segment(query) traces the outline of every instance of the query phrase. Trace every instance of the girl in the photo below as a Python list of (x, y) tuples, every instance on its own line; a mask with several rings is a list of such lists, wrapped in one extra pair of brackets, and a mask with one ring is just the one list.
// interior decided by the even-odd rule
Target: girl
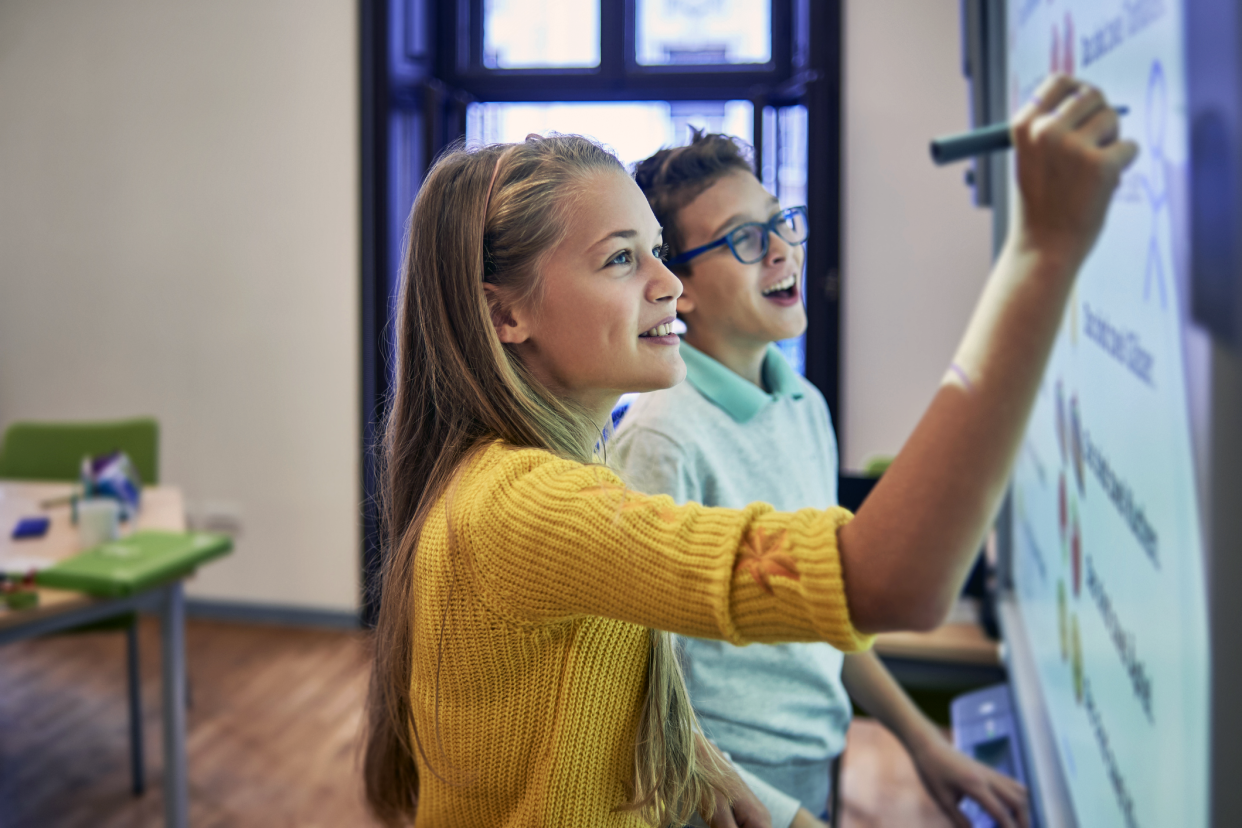
[(845, 652), (865, 649), (875, 631), (934, 627), (953, 601), (1000, 495), (1075, 273), (1099, 232), (1113, 188), (1137, 149), (1117, 137), (1117, 118), (1098, 92), (1059, 76), (1048, 81), (1014, 123), (1021, 193), (1018, 217), (949, 374), (907, 446), (855, 519), (841, 509), (779, 513), (760, 503), (740, 510), (706, 508), (628, 491), (592, 454), (619, 394), (673, 386), (686, 373), (670, 328), (681, 282), (662, 265), (660, 228), (636, 185), (610, 155), (584, 139), (564, 136), (448, 154), (428, 173), (411, 215), (400, 311), (395, 389), (386, 438), (388, 547), (384, 561), (365, 767), (368, 801), (382, 821), (437, 826), (626, 826), (679, 824), (696, 812), (714, 826), (764, 824), (729, 766), (700, 735), (665, 631), (730, 642), (827, 641)]

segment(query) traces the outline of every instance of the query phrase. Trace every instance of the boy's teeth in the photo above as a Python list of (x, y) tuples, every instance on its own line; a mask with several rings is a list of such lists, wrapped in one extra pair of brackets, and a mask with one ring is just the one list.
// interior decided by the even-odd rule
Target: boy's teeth
[(672, 333), (672, 323), (667, 323), (656, 326), (640, 335), (643, 337), (659, 337), (666, 336)]
[(762, 295), (768, 295), (780, 291), (787, 290), (793, 287), (796, 281), (795, 275), (790, 275), (780, 282), (762, 290)]

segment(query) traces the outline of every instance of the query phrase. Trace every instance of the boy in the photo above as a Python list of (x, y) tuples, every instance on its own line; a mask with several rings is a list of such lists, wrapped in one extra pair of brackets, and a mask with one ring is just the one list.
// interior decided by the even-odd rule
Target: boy
[[(742, 507), (753, 501), (767, 501), (782, 511), (836, 504), (837, 445), (826, 405), (818, 391), (790, 368), (772, 343), (802, 334), (807, 322), (800, 290), (806, 223), (805, 208), (783, 209), (757, 180), (740, 144), (728, 136), (695, 134), (689, 146), (663, 150), (637, 165), (634, 178), (647, 196), (672, 251), (669, 266), (684, 282), (676, 311), (688, 328), (680, 349), (689, 374), (682, 385), (638, 397), (620, 424), (609, 455), (634, 488), (711, 506)], [(774, 828), (816, 826), (828, 799), (831, 762), (844, 748), (852, 697), (898, 736), (909, 751), (930, 794), (955, 825), (969, 825), (956, 806), (963, 795), (975, 799), (1004, 826), (1015, 825), (1027, 806), (1021, 785), (958, 753), (909, 699), (873, 653), (846, 656), (823, 643), (739, 646), (684, 638), (683, 662), (691, 697), (707, 735), (741, 767), (778, 791), (755, 790), (771, 811)]]

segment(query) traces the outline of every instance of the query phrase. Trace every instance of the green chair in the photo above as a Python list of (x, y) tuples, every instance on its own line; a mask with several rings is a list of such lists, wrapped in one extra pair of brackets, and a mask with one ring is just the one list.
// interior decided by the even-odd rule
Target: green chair
[(119, 450), (126, 451), (145, 485), (158, 485), (158, 422), (151, 418), (136, 418), (124, 420), (93, 422), (14, 422), (5, 432), (0, 451), (0, 478), (48, 481), (70, 481), (79, 479), (82, 458)]
[[(74, 481), (79, 480), (82, 458), (120, 450), (128, 454), (144, 485), (158, 485), (158, 422), (151, 417), (121, 420), (93, 422), (15, 422), (6, 429), (0, 448), (0, 478), (41, 481)], [(141, 795), (145, 789), (137, 616), (134, 612), (83, 629), (126, 629), (127, 641), (132, 788), (135, 796)]]

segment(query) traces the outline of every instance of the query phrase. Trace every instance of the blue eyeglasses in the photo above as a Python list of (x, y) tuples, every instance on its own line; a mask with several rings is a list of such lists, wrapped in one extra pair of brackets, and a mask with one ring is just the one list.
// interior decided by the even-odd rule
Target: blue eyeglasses
[(674, 257), (665, 263), (669, 266), (685, 264), (700, 255), (723, 245), (727, 245), (735, 258), (743, 264), (754, 264), (765, 258), (769, 250), (769, 235), (774, 233), (789, 244), (804, 244), (808, 236), (806, 207), (798, 206), (779, 211), (766, 223), (750, 222), (739, 225), (717, 240)]

